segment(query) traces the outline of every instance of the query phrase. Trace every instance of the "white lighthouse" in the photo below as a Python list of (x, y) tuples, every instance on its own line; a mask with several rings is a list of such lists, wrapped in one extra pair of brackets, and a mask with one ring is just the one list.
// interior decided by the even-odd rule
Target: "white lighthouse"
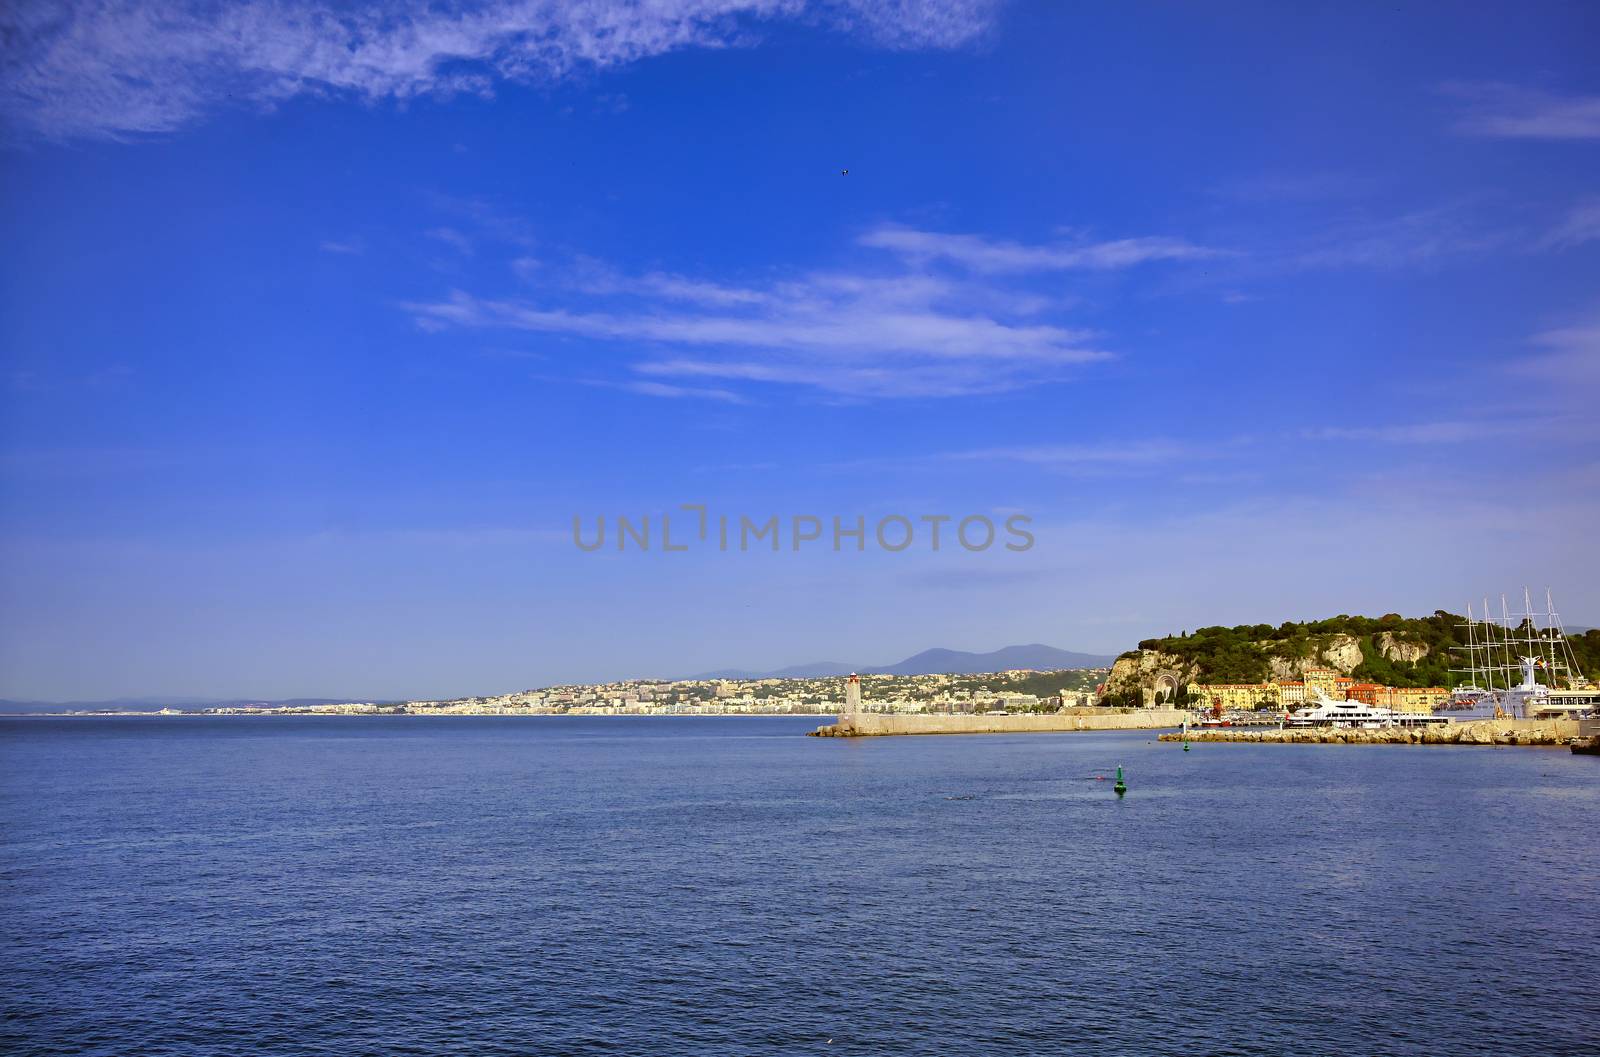
[(861, 713), (861, 693), (860, 680), (858, 674), (852, 673), (849, 677), (846, 684), (845, 705), (845, 715), (853, 715)]

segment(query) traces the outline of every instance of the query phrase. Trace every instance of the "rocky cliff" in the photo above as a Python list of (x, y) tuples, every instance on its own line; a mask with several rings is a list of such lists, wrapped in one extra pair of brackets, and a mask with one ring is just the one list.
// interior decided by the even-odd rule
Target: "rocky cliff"
[[(1378, 617), (1342, 615), (1306, 622), (1287, 621), (1278, 625), (1212, 626), (1143, 641), (1115, 661), (1107, 682), (1108, 703), (1123, 705), (1148, 704), (1162, 687), (1178, 692), (1191, 683), (1248, 683), (1301, 678), (1308, 667), (1326, 667), (1357, 680), (1403, 687), (1446, 686), (1449, 682), (1452, 651), (1465, 646), (1465, 618), (1440, 610), (1428, 617), (1405, 617), (1393, 613)], [(1590, 630), (1567, 638), (1578, 671), (1600, 683), (1600, 630)]]
[(1114, 663), (1106, 684), (1106, 696), (1114, 699), (1137, 694), (1148, 698), (1168, 686), (1179, 692), (1191, 682), (1248, 682), (1274, 680), (1302, 680), (1308, 668), (1330, 668), (1347, 677), (1367, 660), (1369, 652), (1391, 662), (1414, 664), (1430, 655), (1430, 646), (1386, 631), (1365, 639), (1347, 633), (1331, 633), (1291, 639), (1248, 639), (1246, 658), (1259, 662), (1247, 675), (1238, 671), (1240, 649), (1235, 646), (1229, 658), (1235, 670), (1220, 674), (1204, 652), (1141, 648), (1121, 655)]

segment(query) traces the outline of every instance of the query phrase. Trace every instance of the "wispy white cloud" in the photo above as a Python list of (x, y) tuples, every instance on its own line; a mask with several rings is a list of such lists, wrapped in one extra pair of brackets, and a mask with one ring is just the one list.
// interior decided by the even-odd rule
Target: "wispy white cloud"
[[(1454, 418), (1423, 422), (1320, 427), (1300, 430), (1299, 438), (1314, 441), (1345, 441), (1395, 447), (1441, 446), (1492, 443), (1496, 444), (1557, 441), (1576, 445), (1587, 444), (1596, 434), (1592, 415), (1561, 407), (1566, 400), (1584, 389), (1584, 383), (1600, 382), (1600, 327), (1585, 333), (1580, 329), (1571, 337), (1559, 338), (1561, 353), (1512, 361), (1507, 367), (1512, 374), (1546, 381), (1558, 376), (1566, 389), (1544, 385), (1544, 393), (1506, 393), (1495, 404), (1461, 408)], [(1503, 388), (1504, 375), (1496, 376)], [(1575, 362), (1584, 356), (1586, 365)]]
[(1478, 254), (1526, 241), (1525, 234), (1506, 228), (1486, 226), (1467, 203), (1451, 203), (1394, 215), (1370, 218), (1360, 217), (1338, 221), (1303, 248), (1289, 252), (1284, 263), (1293, 268), (1367, 268), (1381, 271), (1432, 266), (1454, 258)]
[(1015, 462), (1056, 469), (1099, 467), (1131, 468), (1168, 464), (1181, 460), (1205, 457), (1208, 453), (1191, 445), (1171, 440), (1146, 438), (1126, 441), (1079, 444), (1056, 444), (998, 447), (943, 453), (937, 458), (949, 461)]
[(344, 255), (351, 255), (360, 254), (363, 250), (363, 245), (359, 239), (339, 240), (327, 239), (320, 242), (320, 249), (325, 252)]
[(638, 373), (657, 377), (705, 378), (812, 389), (843, 401), (888, 398), (936, 398), (982, 395), (1010, 390), (1044, 377), (1038, 371), (1007, 364), (985, 366), (968, 361), (951, 363), (908, 362), (898, 363), (859, 363), (781, 358), (763, 360), (733, 359), (676, 359), (645, 361), (634, 366)]
[(672, 399), (690, 398), (703, 399), (739, 404), (748, 402), (741, 396), (725, 389), (679, 386), (649, 381), (622, 383), (625, 390), (643, 395)]
[(888, 250), (915, 261), (949, 261), (983, 274), (1077, 270), (1106, 270), (1126, 268), (1154, 261), (1179, 261), (1208, 259), (1226, 255), (1225, 251), (1199, 246), (1182, 239), (1166, 237), (1142, 237), (1096, 242), (1032, 245), (965, 234), (931, 232), (897, 226), (881, 226), (861, 236), (861, 245)]
[(0, 8), (0, 109), (18, 124), (50, 137), (117, 137), (174, 131), (232, 99), (270, 105), (300, 95), (342, 95), (369, 102), (461, 93), (488, 95), (499, 81), (554, 81), (584, 70), (605, 69), (681, 49), (726, 47), (752, 43), (761, 27), (783, 20), (818, 22), (890, 49), (957, 47), (972, 42), (992, 25), (1001, 0), (586, 0), (468, 0), (444, 4), (413, 0), (355, 7), (326, 0), (270, 0), (261, 3), (223, 4), (201, 0), (79, 0), (67, 4), (22, 0)]
[(632, 278), (607, 271), (578, 281), (582, 307), (556, 306), (524, 299), (486, 299), (458, 290), (445, 300), (407, 305), (425, 327), (505, 328), (631, 345), (664, 346), (682, 350), (676, 355), (655, 355), (634, 365), (635, 372), (653, 379), (708, 379), (811, 388), (839, 397), (945, 396), (1000, 391), (1064, 376), (1067, 369), (1108, 358), (1110, 354), (1089, 344), (1097, 336), (1091, 331), (961, 307), (965, 291), (958, 285), (918, 278), (820, 274), (760, 287), (723, 284), (657, 273)]
[(1564, 95), (1501, 83), (1456, 83), (1441, 86), (1445, 93), (1463, 101), (1464, 112), (1455, 123), (1456, 130), (1471, 135), (1506, 138), (1565, 140), (1600, 139), (1600, 96)]
[(445, 227), (482, 243), (494, 243), (528, 250), (538, 244), (532, 228), (526, 220), (485, 199), (433, 192), (427, 197), (440, 212), (449, 216), (452, 222)]
[(610, 312), (546, 308), (525, 301), (481, 299), (456, 290), (447, 301), (406, 305), (421, 318), (467, 326), (493, 326), (611, 340), (643, 340), (679, 345), (780, 350), (803, 353), (912, 355), (937, 359), (1028, 360), (1052, 364), (1076, 364), (1107, 358), (1107, 353), (1080, 345), (1090, 332), (1050, 325), (1008, 323), (981, 316), (961, 316), (929, 309), (901, 309), (833, 300), (834, 313), (817, 311), (816, 305), (802, 301), (786, 302), (775, 311), (746, 315), (666, 311)]
[(490, 298), (459, 289), (440, 299), (404, 305), (424, 329), (472, 328), (503, 329), (607, 342), (634, 354), (632, 391), (662, 396), (705, 395), (720, 391), (742, 397), (733, 387), (780, 386), (809, 389), (835, 399), (956, 396), (1000, 392), (1073, 378), (1085, 365), (1112, 358), (1095, 331), (1067, 325), (1058, 318), (1072, 302), (962, 273), (931, 274), (913, 271), (822, 271), (757, 283), (686, 276), (660, 270), (632, 274), (591, 258), (579, 257), (558, 267), (513, 268), (530, 293)]
[(460, 253), (466, 255), (472, 255), (474, 247), (470, 239), (457, 229), (449, 227), (437, 227), (426, 232), (427, 236), (445, 244)]
[(1593, 197), (1580, 202), (1573, 206), (1556, 226), (1549, 231), (1541, 242), (1541, 248), (1554, 249), (1566, 249), (1594, 241), (1600, 241), (1600, 197)]
[[(1600, 383), (1600, 318), (1588, 322), (1541, 332), (1531, 339), (1531, 343), (1543, 351), (1517, 361), (1511, 365), (1512, 372), (1548, 385), (1559, 386), (1562, 396), (1592, 400)], [(1592, 403), (1589, 407), (1592, 416)]]
[(701, 280), (660, 272), (652, 272), (636, 276), (625, 273), (604, 262), (581, 257), (568, 272), (565, 279), (568, 286), (584, 293), (604, 296), (613, 295), (634, 295), (720, 307), (738, 307), (770, 304), (776, 299), (770, 292)]
[(587, 380), (586, 384), (623, 391), (645, 396), (669, 399), (701, 399), (733, 404), (745, 404), (750, 402), (739, 394), (726, 389), (716, 388), (681, 386), (646, 380), (623, 381)]
[(1481, 421), (1458, 420), (1407, 424), (1315, 428), (1302, 431), (1301, 436), (1309, 440), (1354, 441), (1409, 445), (1450, 444), (1478, 441), (1503, 436), (1520, 428), (1513, 425), (1501, 424), (1487, 424)]
[(987, 473), (1006, 463), (1050, 474), (1085, 477), (1139, 477), (1170, 472), (1198, 463), (1215, 463), (1242, 449), (1249, 437), (1207, 438), (1203, 444), (1167, 437), (1134, 435), (1073, 443), (1027, 443), (887, 456), (867, 456), (827, 462), (828, 469), (896, 473), (918, 468), (944, 477), (960, 466), (971, 466)]

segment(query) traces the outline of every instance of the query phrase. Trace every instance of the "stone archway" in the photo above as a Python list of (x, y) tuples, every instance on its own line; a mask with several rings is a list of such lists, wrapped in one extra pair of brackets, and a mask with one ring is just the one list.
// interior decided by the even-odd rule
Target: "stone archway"
[(1171, 708), (1175, 706), (1175, 701), (1182, 687), (1179, 673), (1169, 668), (1153, 673), (1150, 689), (1146, 693), (1147, 707), (1156, 708)]

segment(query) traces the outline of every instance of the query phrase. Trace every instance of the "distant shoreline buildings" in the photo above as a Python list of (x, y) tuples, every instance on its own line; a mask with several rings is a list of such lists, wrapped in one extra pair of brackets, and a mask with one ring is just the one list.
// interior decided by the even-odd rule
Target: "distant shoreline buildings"
[(1105, 681), (1109, 668), (1044, 670), (1022, 669), (976, 674), (896, 675), (878, 674), (843, 677), (626, 681), (604, 684), (559, 686), (501, 695), (379, 704), (358, 702), (283, 707), (231, 706), (181, 713), (215, 715), (636, 715), (686, 716), (701, 715), (832, 715), (844, 712), (963, 714), (1003, 712), (1050, 712), (1098, 704), (1097, 687)]

